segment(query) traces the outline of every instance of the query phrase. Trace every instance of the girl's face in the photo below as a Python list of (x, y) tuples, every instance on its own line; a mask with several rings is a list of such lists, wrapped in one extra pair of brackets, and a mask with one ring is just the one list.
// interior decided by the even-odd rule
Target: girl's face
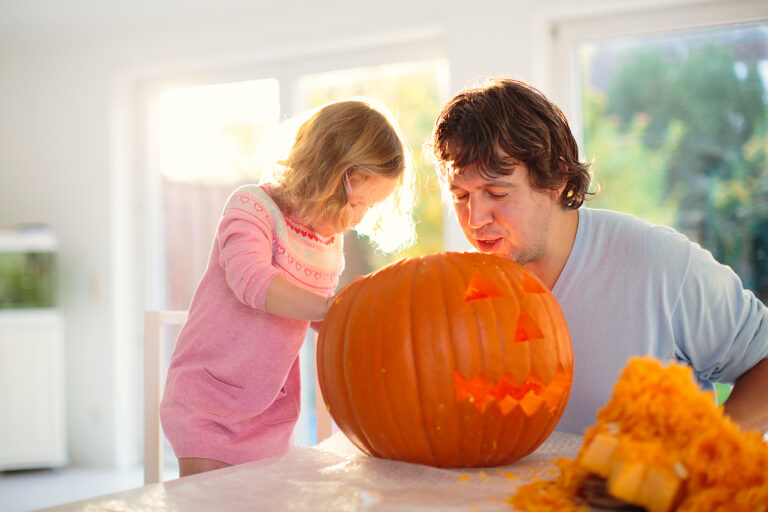
[[(365, 175), (359, 172), (351, 171), (347, 183), (347, 194), (350, 210), (350, 223), (348, 228), (352, 228), (361, 222), (370, 207), (386, 199), (395, 190), (397, 183), (397, 178), (385, 178), (373, 175)], [(320, 235), (327, 237), (337, 233), (328, 223), (322, 221), (311, 227)]]
[(361, 222), (370, 207), (384, 200), (393, 193), (397, 183), (397, 179), (391, 178), (385, 178), (373, 175), (367, 176), (358, 173), (354, 173), (358, 178), (353, 177), (349, 180), (347, 193), (351, 210), (350, 223), (350, 228), (355, 226)]

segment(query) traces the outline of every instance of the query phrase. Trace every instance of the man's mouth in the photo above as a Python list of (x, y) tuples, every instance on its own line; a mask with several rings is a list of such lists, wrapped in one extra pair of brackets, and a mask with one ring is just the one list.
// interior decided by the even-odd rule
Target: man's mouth
[(499, 248), (502, 242), (502, 238), (493, 238), (483, 239), (475, 238), (477, 246), (481, 251), (486, 252), (492, 252)]

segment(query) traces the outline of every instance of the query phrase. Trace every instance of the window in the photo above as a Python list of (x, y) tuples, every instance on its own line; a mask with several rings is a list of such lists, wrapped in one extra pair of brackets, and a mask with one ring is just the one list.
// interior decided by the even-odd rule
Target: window
[(417, 244), (401, 254), (384, 254), (374, 251), (365, 239), (359, 237), (352, 231), (345, 236), (346, 268), (341, 280), (342, 284), (361, 274), (368, 273), (400, 258), (443, 251), (443, 210), (439, 189), (433, 169), (425, 161), (421, 154), (422, 144), (429, 136), (434, 122), (447, 95), (447, 63), (444, 59), (333, 71), (303, 76), (298, 81), (299, 98), (302, 108), (313, 108), (329, 101), (356, 96), (370, 97), (382, 102), (396, 117), (408, 145), (413, 152), (417, 180), (419, 201), (416, 208), (417, 230)]
[[(674, 227), (712, 252), (715, 258), (733, 268), (749, 290), (768, 303), (768, 21), (768, 6), (736, 1), (727, 12), (720, 6), (650, 12), (626, 18), (580, 21), (559, 25), (555, 53), (558, 69), (572, 71), (563, 81), (570, 90), (558, 89), (563, 106), (580, 138), (584, 157), (594, 160), (594, 184), (599, 194), (588, 203), (595, 208), (607, 208), (631, 213), (651, 221)], [(715, 386), (721, 403), (728, 395), (728, 386)]]
[[(301, 76), (298, 81), (298, 100), (301, 110), (312, 108), (327, 102), (355, 96), (365, 96), (381, 102), (392, 112), (399, 124), (407, 144), (413, 152), (419, 188), (419, 202), (416, 209), (417, 225), (417, 244), (401, 254), (385, 254), (375, 251), (364, 237), (360, 237), (353, 231), (346, 233), (344, 241), (345, 257), (345, 269), (340, 278), (341, 287), (357, 276), (368, 273), (401, 257), (421, 255), (443, 250), (442, 207), (439, 189), (434, 175), (421, 157), (422, 142), (431, 132), (431, 127), (447, 94), (447, 64), (444, 59), (417, 62), (388, 64), (370, 67), (337, 70)], [(314, 347), (306, 342), (302, 349), (302, 373), (305, 383), (310, 376), (314, 378)], [(316, 418), (313, 410), (308, 412), (306, 425), (310, 427), (304, 437), (310, 439), (315, 430)], [(307, 393), (306, 402), (315, 404), (315, 389), (306, 385)]]
[[(353, 96), (366, 96), (383, 103), (395, 114), (408, 144), (413, 151), (420, 184), (420, 201), (418, 209), (417, 245), (401, 255), (376, 254), (366, 240), (351, 232), (345, 236), (346, 269), (341, 281), (342, 285), (357, 275), (367, 273), (397, 258), (442, 250), (442, 207), (435, 177), (420, 156), (422, 142), (427, 138), (440, 107), (447, 96), (448, 77), (446, 60), (429, 58), (411, 62), (392, 62), (391, 54), (382, 51), (387, 63), (363, 67), (343, 66), (344, 58), (315, 59), (313, 72), (297, 73), (305, 64), (286, 62), (279, 77), (168, 90), (158, 96), (156, 124), (150, 131), (158, 134), (157, 166), (161, 175), (162, 218), (155, 221), (164, 227), (162, 239), (165, 245), (161, 266), (165, 286), (158, 301), (165, 309), (188, 309), (196, 286), (205, 270), (219, 217), (229, 194), (241, 184), (259, 182), (259, 166), (270, 150), (269, 136), (282, 120), (326, 102)], [(302, 411), (294, 433), (294, 442), (299, 445), (312, 445), (316, 440), (314, 345), (305, 341), (300, 355), (302, 376)], [(172, 460), (170, 449), (166, 446), (166, 460)], [(434, 50), (427, 44), (427, 54)], [(353, 61), (365, 60), (358, 55)]]
[(755, 23), (579, 43), (577, 48), (585, 156), (595, 155), (595, 181), (602, 189), (590, 205), (625, 211), (678, 229), (711, 251), (718, 260), (731, 266), (741, 277), (746, 287), (753, 290), (764, 301), (768, 301), (768, 84), (768, 23)]
[(219, 216), (229, 194), (242, 183), (259, 181), (256, 149), (267, 132), (279, 122), (279, 83), (274, 79), (248, 81), (168, 90), (160, 95), (158, 109), (159, 154), (162, 179), (163, 218), (165, 251), (164, 263), (165, 287), (164, 308), (169, 309), (188, 309), (196, 285), (205, 269)]

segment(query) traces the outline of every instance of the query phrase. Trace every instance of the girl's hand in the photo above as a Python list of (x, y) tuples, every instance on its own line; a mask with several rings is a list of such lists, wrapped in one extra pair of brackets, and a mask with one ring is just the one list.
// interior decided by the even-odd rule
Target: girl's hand
[(310, 321), (319, 321), (323, 319), (333, 299), (306, 289), (290, 281), (282, 275), (278, 274), (272, 280), (267, 289), (265, 301), (265, 310), (273, 314), (294, 319)]
[[(314, 331), (319, 333), (322, 322), (323, 321), (315, 321), (310, 324), (310, 329), (311, 327)], [(337, 295), (337, 294), (327, 298), (326, 303), (326, 313), (328, 312), (327, 311), (333, 303)]]
[(323, 316), (325, 316), (325, 314), (331, 306), (335, 300), (338, 294), (334, 294), (326, 299), (325, 310), (325, 312)]

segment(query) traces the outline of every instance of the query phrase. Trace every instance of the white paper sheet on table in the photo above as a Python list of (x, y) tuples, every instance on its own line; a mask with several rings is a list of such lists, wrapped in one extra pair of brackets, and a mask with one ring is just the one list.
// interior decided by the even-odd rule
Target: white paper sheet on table
[[(558, 457), (575, 457), (582, 440), (580, 436), (556, 432), (532, 454), (517, 462), (496, 468), (470, 469), (442, 469), (370, 457), (359, 451), (340, 431), (316, 447), (297, 447), (281, 458), (256, 462), (141, 488), (107, 497), (53, 509), (61, 512), (77, 510), (91, 511), (106, 510), (118, 512), (139, 511), (257, 511), (261, 512), (306, 510), (411, 512), (418, 511), (513, 511), (512, 506), (502, 500), (514, 494), (518, 487), (531, 481), (532, 477), (555, 478), (554, 461)], [(515, 474), (515, 479), (504, 475), (508, 472)]]

